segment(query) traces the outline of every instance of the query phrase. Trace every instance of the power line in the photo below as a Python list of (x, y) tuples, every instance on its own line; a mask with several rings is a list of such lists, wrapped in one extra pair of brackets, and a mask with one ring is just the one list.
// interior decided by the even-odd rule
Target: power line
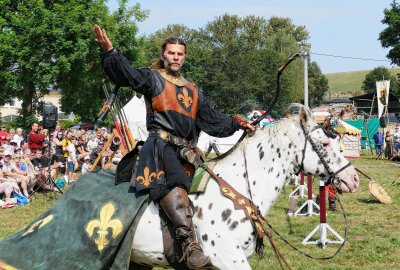
[(384, 62), (388, 62), (390, 63), (392, 61), (379, 59), (363, 58), (356, 57), (344, 56), (334, 55), (328, 54), (324, 54), (320, 53), (310, 52), (310, 54), (322, 56), (325, 56), (339, 58), (349, 59), (362, 60), (367, 61)]

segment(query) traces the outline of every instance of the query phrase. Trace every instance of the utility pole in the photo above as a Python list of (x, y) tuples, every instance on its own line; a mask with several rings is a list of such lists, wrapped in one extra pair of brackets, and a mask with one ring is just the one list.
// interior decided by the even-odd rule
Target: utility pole
[(304, 54), (304, 105), (307, 107), (309, 107), (309, 103), (308, 86), (308, 60), (309, 54), (308, 56), (308, 51), (305, 51)]

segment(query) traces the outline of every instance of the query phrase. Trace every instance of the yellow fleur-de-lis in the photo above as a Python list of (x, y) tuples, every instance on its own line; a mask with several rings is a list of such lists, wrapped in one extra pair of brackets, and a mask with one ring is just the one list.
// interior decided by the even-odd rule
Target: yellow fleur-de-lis
[(101, 208), (100, 215), (100, 220), (96, 219), (92, 220), (88, 223), (86, 227), (86, 231), (91, 238), (95, 228), (98, 228), (97, 234), (100, 236), (94, 241), (97, 245), (99, 251), (101, 252), (104, 248), (109, 242), (107, 238), (109, 233), (108, 228), (112, 228), (112, 238), (114, 239), (123, 231), (123, 226), (122, 222), (118, 219), (111, 219), (114, 213), (115, 209), (114, 205), (112, 203), (108, 203)]
[(229, 188), (223, 187), (225, 188), (222, 188), (223, 193), (227, 196), (233, 199), (237, 198), (236, 197), (236, 194), (231, 190)]
[(145, 167), (144, 171), (144, 175), (142, 176), (138, 176), (136, 179), (140, 182), (146, 187), (148, 187), (153, 180), (152, 178), (155, 177), (157, 177), (157, 174), (154, 172), (150, 173), (150, 171), (148, 167)]
[(54, 217), (54, 215), (52, 214), (36, 222), (30, 226), (28, 230), (27, 230), (21, 235), (24, 236), (25, 236), (31, 233), (36, 229), (38, 229), (44, 226), (51, 221)]
[(183, 102), (184, 105), (187, 109), (192, 104), (193, 100), (189, 95), (187, 89), (185, 88), (183, 88), (182, 93), (183, 91), (183, 96), (182, 94), (178, 94), (178, 100)]
[(157, 174), (157, 180), (160, 179), (161, 175), (164, 175), (165, 174), (164, 171), (159, 171)]

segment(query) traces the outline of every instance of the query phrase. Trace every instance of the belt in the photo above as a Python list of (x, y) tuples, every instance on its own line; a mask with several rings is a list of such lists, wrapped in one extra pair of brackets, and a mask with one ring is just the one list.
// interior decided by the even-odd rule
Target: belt
[(187, 140), (174, 135), (168, 132), (161, 129), (153, 129), (149, 131), (149, 136), (156, 137), (158, 137), (167, 142), (175, 146), (180, 147), (192, 148), (192, 147), (191, 143)]

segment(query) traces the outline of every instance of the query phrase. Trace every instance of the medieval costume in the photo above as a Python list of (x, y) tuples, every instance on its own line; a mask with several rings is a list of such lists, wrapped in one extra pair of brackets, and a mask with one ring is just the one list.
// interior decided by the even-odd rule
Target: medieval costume
[(247, 124), (212, 109), (206, 98), (196, 85), (182, 76), (172, 76), (164, 69), (153, 70), (146, 68), (136, 69), (130, 66), (127, 59), (122, 55), (119, 49), (114, 48), (102, 54), (102, 67), (113, 82), (119, 86), (130, 86), (145, 97), (147, 115), (146, 120), (149, 137), (142, 147), (139, 161), (133, 183), (137, 192), (149, 192), (150, 199), (157, 202), (173, 224), (175, 229), (175, 238), (182, 247), (182, 259), (189, 269), (196, 269), (205, 267), (211, 264), (209, 257), (204, 255), (200, 246), (197, 242), (193, 227), (192, 218), (193, 214), (191, 210), (187, 193), (190, 189), (196, 165), (188, 156), (195, 145), (201, 130), (212, 136), (219, 137), (228, 137)]

